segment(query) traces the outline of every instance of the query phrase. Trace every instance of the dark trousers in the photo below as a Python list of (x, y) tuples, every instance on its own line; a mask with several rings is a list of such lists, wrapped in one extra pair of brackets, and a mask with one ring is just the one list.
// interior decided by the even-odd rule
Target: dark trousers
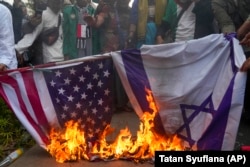
[[(246, 89), (245, 90), (244, 105), (244, 109), (246, 112), (246, 114), (250, 116), (250, 70), (248, 70), (247, 73)], [(250, 52), (246, 52), (245, 55), (246, 53), (246, 58), (249, 58), (250, 56)]]
[(244, 106), (245, 111), (249, 112), (249, 116), (250, 114), (250, 70), (248, 70), (247, 75), (246, 87), (245, 91)]

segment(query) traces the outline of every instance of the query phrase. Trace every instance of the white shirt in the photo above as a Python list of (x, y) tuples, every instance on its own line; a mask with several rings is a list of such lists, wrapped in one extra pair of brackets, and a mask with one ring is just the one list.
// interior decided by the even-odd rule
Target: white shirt
[(15, 50), (14, 45), (15, 45), (14, 40), (14, 36), (12, 20), (12, 16), (9, 9), (5, 6), (1, 4), (0, 5), (0, 63), (2, 63), (6, 65), (8, 69), (12, 69), (17, 68), (17, 62)]
[[(44, 31), (50, 28), (55, 27), (58, 25), (58, 17), (60, 13), (56, 14), (49, 8), (47, 6), (47, 8), (42, 14), (42, 21), (35, 29), (32, 33), (28, 34), (25, 35), (15, 46), (16, 50), (21, 54), (29, 48), (33, 43), (38, 36)], [(59, 37), (55, 43), (53, 45), (49, 46), (44, 43), (42, 43), (43, 49), (43, 62), (46, 63), (50, 62), (63, 61), (64, 59), (63, 53), (62, 50), (63, 43), (62, 36), (62, 24), (60, 24), (59, 31)], [(62, 17), (61, 15), (61, 19), (62, 21)]]
[[(196, 16), (195, 15), (192, 11), (195, 5), (194, 1), (193, 3), (190, 4), (190, 5), (185, 11), (181, 17), (178, 23), (177, 29), (176, 32), (175, 42), (182, 41), (187, 41), (193, 39), (194, 39), (195, 25)], [(182, 9), (178, 4), (177, 7), (177, 13), (179, 14)]]

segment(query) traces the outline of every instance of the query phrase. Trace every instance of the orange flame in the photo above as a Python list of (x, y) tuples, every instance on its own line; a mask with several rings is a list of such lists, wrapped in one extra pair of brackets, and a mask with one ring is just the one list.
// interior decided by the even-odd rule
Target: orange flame
[(143, 115), (140, 120), (139, 130), (137, 131), (137, 135), (136, 139), (133, 138), (131, 133), (127, 127), (124, 129), (120, 130), (120, 132), (113, 143), (108, 143), (106, 140), (107, 135), (112, 131), (112, 128), (108, 125), (99, 139), (93, 146), (86, 143), (83, 132), (78, 128), (78, 124), (72, 121), (66, 122), (66, 130), (62, 132), (58, 132), (54, 129), (51, 130), (50, 137), (51, 143), (47, 147), (48, 152), (55, 158), (57, 162), (62, 162), (82, 159), (91, 160), (91, 156), (95, 155), (102, 159), (113, 159), (128, 158), (132, 159), (136, 161), (141, 160), (145, 160), (154, 158), (155, 151), (166, 150), (185, 150), (181, 140), (177, 136), (173, 136), (168, 138), (162, 136), (158, 134), (154, 131), (154, 119), (156, 114), (158, 110), (150, 91), (147, 90), (147, 99), (153, 112), (151, 113), (145, 111)]

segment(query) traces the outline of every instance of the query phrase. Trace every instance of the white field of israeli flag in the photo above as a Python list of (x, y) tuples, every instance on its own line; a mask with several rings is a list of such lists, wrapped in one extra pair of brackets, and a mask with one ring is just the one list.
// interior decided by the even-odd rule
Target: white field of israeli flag
[(159, 110), (159, 115), (155, 119), (158, 124), (156, 129), (167, 135), (177, 134), (182, 139), (187, 147), (194, 150), (233, 150), (237, 133), (243, 106), (243, 101), (245, 88), (246, 74), (238, 70), (245, 60), (245, 56), (238, 40), (229, 35), (225, 36), (222, 34), (215, 34), (199, 39), (169, 44), (155, 45), (143, 45), (140, 50), (125, 50), (112, 52), (112, 58), (128, 95), (131, 103), (139, 117), (146, 111), (150, 111), (146, 97), (146, 93), (145, 89), (151, 90), (155, 101)]

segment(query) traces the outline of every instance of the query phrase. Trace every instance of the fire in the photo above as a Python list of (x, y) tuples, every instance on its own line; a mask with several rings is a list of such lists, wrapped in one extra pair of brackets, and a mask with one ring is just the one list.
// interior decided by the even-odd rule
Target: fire
[(182, 141), (176, 136), (166, 138), (158, 134), (154, 130), (154, 121), (153, 121), (158, 110), (150, 91), (147, 90), (147, 99), (153, 112), (151, 113), (145, 111), (143, 115), (140, 119), (140, 123), (136, 138), (133, 138), (131, 132), (127, 127), (121, 130), (120, 131), (114, 142), (110, 143), (106, 141), (106, 137), (113, 129), (108, 125), (96, 143), (90, 144), (85, 140), (84, 136), (84, 132), (81, 131), (78, 124), (71, 121), (67, 122), (65, 126), (66, 127), (65, 131), (57, 131), (53, 128), (50, 133), (50, 137), (51, 143), (47, 147), (48, 152), (55, 158), (57, 162), (73, 161), (81, 159), (92, 160), (96, 158), (105, 159), (122, 159), (120, 158), (132, 159), (136, 161), (143, 160), (149, 160), (154, 158), (155, 151), (166, 150), (175, 150), (177, 151), (184, 150), (184, 146), (182, 145)]
[(85, 142), (84, 134), (85, 133), (80, 130), (78, 123), (74, 123), (73, 121), (68, 121), (65, 125), (66, 127), (65, 131), (57, 131), (53, 128), (50, 133), (50, 137), (51, 141), (47, 148), (51, 155), (53, 155), (56, 159), (56, 161), (63, 163), (63, 162), (73, 160), (78, 160), (83, 158), (86, 157), (85, 153), (87, 149), (86, 140)]

